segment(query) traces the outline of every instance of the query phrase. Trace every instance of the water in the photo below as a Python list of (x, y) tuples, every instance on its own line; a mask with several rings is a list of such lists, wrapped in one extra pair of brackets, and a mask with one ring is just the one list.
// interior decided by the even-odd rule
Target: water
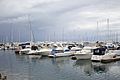
[(32, 56), (19, 55), (15, 55), (14, 52), (15, 51), (0, 51), (0, 72), (8, 76), (8, 80), (120, 80), (120, 61), (112, 63), (104, 64), (92, 62), (88, 60), (81, 60), (75, 61), (77, 60), (71, 60), (70, 57), (66, 58), (58, 58), (54, 59), (50, 58), (32, 58)]

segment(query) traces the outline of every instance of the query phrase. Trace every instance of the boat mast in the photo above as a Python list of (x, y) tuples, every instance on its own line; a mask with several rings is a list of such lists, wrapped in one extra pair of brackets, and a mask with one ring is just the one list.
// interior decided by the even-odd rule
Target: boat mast
[(96, 27), (97, 31), (96, 29), (97, 33), (97, 42), (99, 39), (99, 31), (98, 24), (98, 20), (97, 23), (97, 29)]
[(118, 42), (118, 33), (117, 32), (115, 33), (116, 39), (115, 41)]
[(18, 32), (18, 41), (20, 44), (20, 29)]
[(54, 36), (54, 41), (56, 41), (55, 36), (55, 30), (53, 34)]
[(13, 23), (11, 21), (11, 42), (13, 42)]
[(63, 27), (62, 34), (62, 40), (64, 43), (64, 29)]
[(108, 39), (107, 39), (109, 42), (110, 38), (110, 32), (109, 23), (109, 19), (107, 19), (107, 24), (108, 36), (107, 35)]
[(31, 25), (30, 15), (28, 15), (28, 20), (30, 32), (30, 41), (33, 42), (35, 41), (34, 36)]

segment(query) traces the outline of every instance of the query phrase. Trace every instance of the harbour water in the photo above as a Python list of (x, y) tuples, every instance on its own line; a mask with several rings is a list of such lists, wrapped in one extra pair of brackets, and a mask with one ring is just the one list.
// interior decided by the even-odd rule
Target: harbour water
[(7, 80), (120, 80), (120, 61), (115, 62), (111, 63), (107, 63), (107, 64), (92, 62), (89, 60), (72, 60), (71, 57), (54, 58), (50, 58), (46, 57), (40, 58), (38, 57), (36, 58), (32, 56), (26, 55), (16, 55), (15, 56), (14, 51), (7, 50), (9, 51), (0, 51), (0, 72), (3, 74), (7, 75)]

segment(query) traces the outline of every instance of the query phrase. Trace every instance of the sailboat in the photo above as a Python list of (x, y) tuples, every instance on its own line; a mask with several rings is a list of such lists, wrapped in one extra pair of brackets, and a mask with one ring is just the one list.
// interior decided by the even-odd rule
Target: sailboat
[(31, 46), (32, 46), (34, 42), (33, 41), (33, 33), (31, 28), (31, 24), (30, 17), (28, 14), (27, 19), (28, 17), (28, 21), (30, 32), (30, 42), (28, 44), (30, 45), (25, 45), (24, 44), (25, 48), (20, 50), (20, 54), (28, 54), (31, 50)]

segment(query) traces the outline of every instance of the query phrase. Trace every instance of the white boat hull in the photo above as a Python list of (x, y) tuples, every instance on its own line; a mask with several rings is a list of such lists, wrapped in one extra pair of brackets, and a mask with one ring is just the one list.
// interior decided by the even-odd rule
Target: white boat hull
[(42, 49), (38, 52), (43, 56), (46, 56), (50, 55), (50, 54), (52, 50), (53, 49)]
[(92, 55), (92, 56), (91, 60), (94, 61), (99, 61), (100, 63), (100, 61), (105, 59), (105, 60), (109, 59), (108, 60), (113, 58), (117, 55), (114, 53), (108, 53), (104, 55)]
[(41, 55), (41, 52), (38, 50), (31, 50), (26, 54), (29, 55)]
[(57, 53), (53, 55), (49, 55), (49, 57), (55, 58), (60, 57), (68, 57), (73, 55), (73, 53), (71, 52), (65, 52), (63, 53)]
[(21, 49), (19, 53), (21, 54), (25, 54), (30, 53), (28, 52), (32, 49), (22, 49), (22, 51)]
[(91, 59), (92, 55), (93, 54), (87, 53), (89, 54), (85, 53), (87, 54), (77, 53), (79, 54), (74, 54), (74, 56), (78, 59)]

